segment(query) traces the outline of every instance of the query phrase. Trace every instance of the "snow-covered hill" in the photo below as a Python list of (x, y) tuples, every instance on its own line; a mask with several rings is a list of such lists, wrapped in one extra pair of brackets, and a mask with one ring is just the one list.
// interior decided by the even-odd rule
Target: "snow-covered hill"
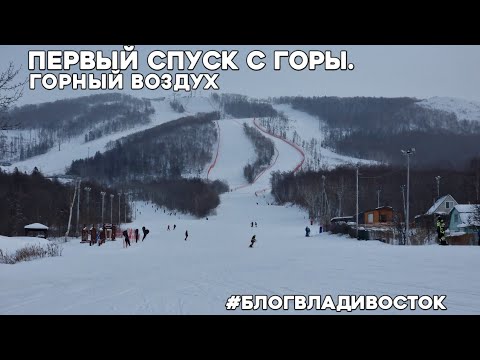
[(458, 120), (480, 121), (480, 102), (466, 100), (464, 99), (445, 97), (431, 97), (433, 98), (426, 99), (419, 102), (417, 104), (426, 108), (440, 110), (453, 113), (456, 115)]
[(163, 100), (152, 100), (151, 102), (155, 112), (152, 116), (152, 122), (148, 124), (135, 127), (128, 130), (114, 133), (86, 143), (83, 135), (76, 137), (66, 143), (61, 143), (60, 150), (56, 146), (44, 154), (27, 159), (28, 160), (12, 163), (14, 164), (7, 169), (12, 170), (16, 167), (21, 171), (31, 172), (35, 166), (45, 175), (49, 176), (65, 174), (66, 168), (70, 166), (72, 161), (75, 160), (94, 156), (97, 151), (103, 153), (106, 149), (107, 144), (121, 138), (159, 125), (166, 122), (182, 117), (183, 115), (172, 110), (167, 98)]
[[(100, 247), (81, 243), (77, 240), (65, 244), (62, 256), (9, 265), (0, 264), (0, 314), (241, 314), (242, 310), (226, 311), (225, 304), (230, 295), (322, 295), (355, 295), (445, 295), (446, 314), (480, 314), (480, 280), (475, 271), (480, 253), (480, 247), (460, 246), (390, 246), (377, 241), (360, 241), (319, 232), (317, 225), (311, 227), (313, 236), (306, 238), (303, 231), (309, 223), (305, 212), (297, 207), (272, 205), (274, 199), (267, 193), (258, 191), (267, 185), (271, 171), (290, 171), (297, 166), (302, 157), (294, 147), (281, 140), (271, 137), (275, 144), (277, 154), (274, 165), (252, 185), (240, 186), (221, 196), (221, 202), (214, 215), (200, 219), (180, 214), (170, 214), (150, 203), (137, 203), (136, 221), (125, 226), (135, 229), (145, 226), (151, 231), (145, 241), (132, 244), (131, 248), (123, 248), (122, 241), (108, 242)], [(252, 119), (218, 121), (221, 131), (218, 160), (210, 174), (211, 178), (226, 178), (234, 185), (245, 184), (239, 169), (252, 155), (251, 145), (243, 135), (242, 122), (252, 122)], [(294, 310), (292, 305), (288, 310), (249, 311), (244, 313), (307, 313)], [(412, 313), (409, 309), (402, 311), (393, 309), (386, 311), (377, 308), (376, 313)], [(336, 314), (333, 310), (314, 310), (308, 314)], [(249, 249), (250, 240), (255, 234), (258, 242)], [(175, 223), (176, 230), (167, 231), (168, 224), (172, 228)], [(373, 312), (357, 310), (353, 314)], [(416, 313), (426, 313), (417, 306)], [(185, 241), (185, 230), (190, 236)]]
[[(371, 164), (375, 164), (375, 161), (360, 159), (342, 155), (336, 153), (330, 149), (320, 146), (324, 138), (326, 124), (321, 123), (318, 118), (301, 111), (293, 109), (291, 105), (287, 104), (276, 104), (272, 106), (279, 112), (281, 112), (289, 118), (289, 127), (287, 130), (287, 139), (293, 140), (295, 132), (297, 136), (296, 144), (303, 147), (305, 153), (306, 161), (303, 168), (307, 169), (309, 163), (314, 163), (313, 153), (316, 151), (319, 156), (320, 164), (319, 168), (325, 168), (330, 169), (340, 165)], [(313, 148), (309, 146), (313, 139), (316, 139), (316, 144)]]

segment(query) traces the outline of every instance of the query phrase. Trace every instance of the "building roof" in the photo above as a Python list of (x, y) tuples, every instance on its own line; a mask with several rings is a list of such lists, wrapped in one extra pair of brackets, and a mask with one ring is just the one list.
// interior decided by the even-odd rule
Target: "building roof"
[(459, 228), (473, 226), (480, 226), (480, 223), (477, 221), (473, 221), (474, 211), (475, 213), (475, 206), (477, 205), (467, 204), (459, 204), (454, 207), (457, 211), (458, 211), (461, 224), (458, 225)]
[(437, 211), (436, 211), (446, 198), (450, 196), (456, 203), (456, 200), (450, 195), (448, 194), (444, 196), (443, 196), (436, 200), (434, 204), (429, 209), (425, 214), (427, 215), (431, 215), (437, 213)]
[(34, 230), (47, 230), (49, 229), (48, 226), (38, 223), (34, 223), (32, 224), (27, 225), (23, 228), (27, 229)]
[[(374, 209), (365, 210), (363, 213), (369, 212), (377, 210), (386, 209), (392, 210), (393, 212), (393, 208), (390, 206), (380, 206), (382, 207), (378, 207)], [(361, 214), (360, 212), (359, 214)]]
[(345, 216), (341, 217), (335, 217), (331, 218), (330, 222), (331, 221), (339, 221), (350, 220), (355, 216)]
[(471, 204), (458, 204), (453, 208), (455, 209), (460, 213), (474, 213), (475, 211), (475, 206), (477, 205)]

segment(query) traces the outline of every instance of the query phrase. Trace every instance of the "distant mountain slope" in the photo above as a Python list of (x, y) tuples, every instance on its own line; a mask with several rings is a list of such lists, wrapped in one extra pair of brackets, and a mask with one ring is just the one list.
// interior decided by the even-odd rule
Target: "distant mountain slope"
[(19, 130), (12, 133), (5, 133), (0, 139), (0, 159), (12, 161), (24, 160), (31, 157), (45, 153), (50, 149), (56, 146), (61, 148), (61, 144), (78, 137), (85, 143), (90, 142), (105, 136), (151, 122), (151, 116), (154, 110), (149, 100), (141, 99), (117, 93), (110, 94), (100, 94), (33, 105), (27, 105), (12, 109), (9, 114), (10, 121), (19, 125)]
[[(424, 101), (412, 98), (379, 98), (359, 97), (349, 98), (327, 97), (282, 97), (273, 100), (277, 105), (288, 104), (294, 109), (316, 117), (319, 126), (323, 132), (322, 147), (329, 148), (343, 155), (395, 164), (403, 164), (405, 160), (401, 155), (400, 149), (415, 147), (418, 151), (413, 165), (462, 168), (474, 156), (478, 155), (478, 144), (480, 140), (480, 121), (471, 121), (476, 118), (476, 104), (472, 102), (443, 100), (439, 99)], [(463, 120), (457, 116), (463, 116)]]
[(92, 158), (73, 161), (68, 174), (97, 179), (99, 181), (110, 183), (119, 183), (137, 180), (146, 181), (160, 179), (179, 178), (185, 173), (194, 173), (201, 174), (205, 166), (213, 157), (213, 146), (217, 139), (217, 132), (213, 120), (218, 120), (219, 114), (214, 112), (188, 116), (162, 124), (156, 127), (130, 135), (116, 141), (110, 145), (110, 149), (102, 154), (98, 152)]
[(418, 105), (430, 109), (434, 109), (443, 111), (453, 113), (455, 114), (458, 120), (476, 121), (480, 122), (480, 102), (464, 100), (464, 99), (444, 97), (433, 97), (428, 99), (418, 102)]

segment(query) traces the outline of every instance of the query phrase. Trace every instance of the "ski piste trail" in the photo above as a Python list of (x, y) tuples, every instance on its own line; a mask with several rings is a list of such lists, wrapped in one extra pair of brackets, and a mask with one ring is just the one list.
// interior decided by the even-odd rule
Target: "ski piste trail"
[[(258, 191), (269, 187), (269, 174), (273, 171), (291, 171), (301, 162), (302, 156), (296, 149), (283, 141), (272, 137), (278, 156), (270, 168), (254, 184), (245, 186), (242, 168), (255, 155), (252, 146), (243, 131), (242, 122), (253, 124), (253, 119), (218, 120), (221, 133), (217, 162), (210, 172), (211, 179), (226, 179), (235, 190), (221, 195), (221, 203), (213, 215), (199, 219), (160, 208), (150, 203), (138, 202), (136, 219), (126, 227), (141, 229), (144, 225), (151, 231), (145, 241), (124, 249), (121, 240), (91, 247), (75, 239), (64, 244), (63, 256), (8, 265), (0, 264), (0, 314), (277, 314), (281, 313), (336, 314), (334, 310), (295, 311), (292, 306), (287, 310), (226, 310), (225, 304), (230, 295), (322, 295), (330, 295), (335, 299), (337, 295), (446, 295), (446, 311), (396, 310), (353, 311), (354, 314), (395, 313), (480, 314), (480, 280), (476, 271), (480, 247), (392, 246), (376, 241), (364, 241), (318, 232), (317, 226), (311, 226), (312, 236), (306, 239), (304, 229), (309, 223), (305, 211), (293, 206), (276, 206), (268, 191), (255, 195)], [(258, 239), (253, 248), (248, 247), (253, 234)], [(15, 238), (0, 238), (0, 244)], [(188, 241), (183, 240), (186, 229), (189, 233)], [(176, 230), (167, 231), (168, 224), (172, 228), (175, 223)], [(252, 220), (259, 227), (251, 227)]]

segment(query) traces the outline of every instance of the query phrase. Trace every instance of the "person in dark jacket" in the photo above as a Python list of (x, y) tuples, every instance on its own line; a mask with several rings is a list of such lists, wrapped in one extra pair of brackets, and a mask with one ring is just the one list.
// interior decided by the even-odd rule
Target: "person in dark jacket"
[(310, 232), (310, 228), (307, 226), (305, 229), (306, 235), (304, 236), (309, 237)]
[(135, 242), (137, 243), (139, 239), (139, 230), (137, 229), (135, 229)]
[(145, 239), (149, 232), (149, 230), (144, 227), (146, 226), (143, 226), (142, 229), (144, 235), (143, 236), (142, 241)]
[(126, 230), (124, 230), (123, 233), (125, 240), (124, 238), (125, 243), (125, 247), (131, 246), (130, 240), (128, 235), (128, 231)]
[(248, 246), (251, 248), (253, 248), (254, 243), (258, 240), (256, 240), (256, 235), (253, 235), (251, 239), (251, 244)]
[(176, 224), (174, 224), (173, 229), (174, 231), (176, 228)]
[(437, 231), (439, 235), (439, 241), (440, 245), (448, 245), (448, 244), (445, 238), (445, 229), (446, 225), (442, 217), (437, 222)]
[(185, 242), (187, 240), (188, 236), (188, 230), (186, 230), (185, 235)]
[(97, 231), (94, 224), (92, 224), (92, 228), (90, 230), (90, 246), (91, 246), (96, 243)]

